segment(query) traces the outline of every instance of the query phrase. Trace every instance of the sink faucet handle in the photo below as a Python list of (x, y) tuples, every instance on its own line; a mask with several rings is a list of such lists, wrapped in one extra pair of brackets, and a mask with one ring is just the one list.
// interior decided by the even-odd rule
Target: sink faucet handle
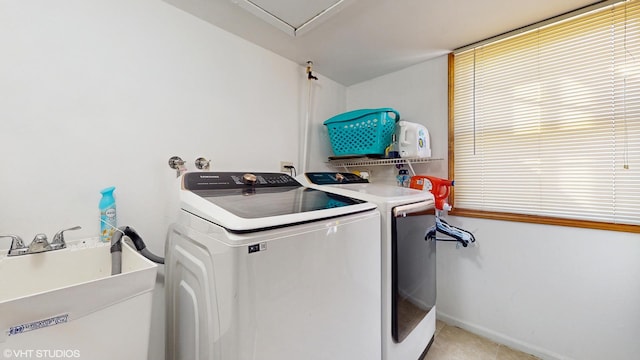
[(81, 226), (75, 226), (70, 228), (61, 230), (57, 232), (54, 236), (52, 241), (51, 244), (54, 248), (55, 249), (65, 248), (66, 244), (64, 238), (64, 232), (66, 231), (77, 230), (81, 229)]
[(8, 237), (12, 239), (12, 241), (8, 254), (8, 256), (20, 255), (25, 253), (27, 249), (27, 248), (24, 243), (20, 236), (8, 234), (9, 235), (0, 235), (0, 238), (3, 238)]

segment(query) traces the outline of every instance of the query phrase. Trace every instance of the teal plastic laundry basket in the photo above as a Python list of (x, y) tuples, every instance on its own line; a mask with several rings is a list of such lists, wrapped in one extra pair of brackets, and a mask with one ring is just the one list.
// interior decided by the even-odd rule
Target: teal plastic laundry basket
[(381, 108), (377, 109), (363, 109), (351, 111), (337, 115), (325, 121), (324, 124), (327, 128), (333, 152), (336, 156), (359, 155), (383, 155), (386, 149), (391, 143), (396, 124), (400, 119), (400, 114), (395, 110), (391, 108)]

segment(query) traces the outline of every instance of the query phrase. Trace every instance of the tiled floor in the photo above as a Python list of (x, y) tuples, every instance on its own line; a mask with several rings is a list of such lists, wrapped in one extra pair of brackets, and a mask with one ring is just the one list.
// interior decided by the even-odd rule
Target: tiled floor
[(539, 358), (534, 356), (514, 350), (503, 345), (495, 343), (489, 340), (438, 320), (436, 326), (435, 339), (424, 360), (534, 360)]

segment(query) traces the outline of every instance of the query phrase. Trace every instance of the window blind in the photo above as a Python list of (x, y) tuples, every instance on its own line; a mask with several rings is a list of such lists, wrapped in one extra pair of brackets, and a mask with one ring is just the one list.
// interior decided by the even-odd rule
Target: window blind
[(453, 177), (456, 181), (453, 208), (458, 209), (515, 214), (617, 224), (640, 225), (640, 1), (627, 1), (543, 26), (521, 34), (466, 50), (453, 55), (452, 109), (450, 117), (453, 134)]

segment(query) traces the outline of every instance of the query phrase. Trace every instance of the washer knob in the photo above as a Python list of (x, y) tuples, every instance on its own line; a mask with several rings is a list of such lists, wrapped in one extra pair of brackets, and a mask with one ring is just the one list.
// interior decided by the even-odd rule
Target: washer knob
[(248, 173), (247, 173), (243, 175), (243, 182), (248, 185), (255, 185), (257, 178), (254, 174)]

